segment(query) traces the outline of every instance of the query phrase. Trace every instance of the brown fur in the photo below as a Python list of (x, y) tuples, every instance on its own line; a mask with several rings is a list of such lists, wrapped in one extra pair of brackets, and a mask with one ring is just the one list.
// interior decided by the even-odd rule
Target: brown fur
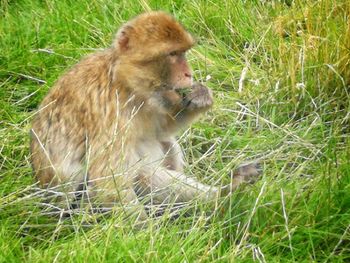
[[(36, 177), (42, 187), (60, 187), (61, 192), (70, 193), (82, 188), (82, 183), (90, 199), (104, 206), (112, 205), (117, 202), (127, 205), (136, 204), (138, 214), (141, 219), (148, 218), (138, 200), (135, 189), (144, 194), (154, 195), (157, 202), (187, 201), (194, 198), (215, 199), (221, 189), (204, 185), (184, 175), (181, 150), (174, 136), (180, 128), (191, 123), (196, 118), (211, 107), (213, 101), (210, 90), (199, 84), (193, 85), (191, 93), (184, 98), (175, 90), (169, 80), (172, 71), (168, 56), (172, 52), (184, 52), (193, 46), (194, 41), (190, 34), (172, 17), (162, 12), (149, 12), (141, 15), (126, 23), (118, 32), (112, 47), (84, 58), (57, 81), (43, 101), (33, 122), (31, 146), (32, 162)], [(179, 65), (186, 71), (187, 64), (179, 57)]]

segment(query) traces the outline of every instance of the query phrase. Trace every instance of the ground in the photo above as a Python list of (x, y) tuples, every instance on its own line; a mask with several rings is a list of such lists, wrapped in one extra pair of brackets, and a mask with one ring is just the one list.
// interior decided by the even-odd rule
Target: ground
[[(305, 262), (344, 262), (350, 259), (350, 67), (350, 4), (347, 0), (293, 1), (199, 1), (165, 1), (161, 0), (139, 1), (114, 0), (74, 1), (5, 0), (0, 3), (0, 228), (0, 262), (88, 262), (92, 261), (183, 262), (203, 261), (208, 262)], [(109, 46), (119, 25), (142, 11), (160, 9), (169, 12), (182, 22), (197, 39), (197, 45), (188, 56), (197, 80), (203, 82), (213, 90), (215, 101), (214, 109), (180, 136), (188, 165), (186, 171), (206, 183), (215, 184), (228, 181), (228, 173), (244, 160), (260, 160), (265, 170), (262, 179), (254, 185), (242, 187), (230, 197), (220, 201), (214, 214), (205, 213), (205, 208), (196, 208), (193, 214), (170, 220), (164, 217), (143, 231), (134, 231), (127, 225), (121, 225), (118, 217), (106, 216), (97, 220), (74, 217), (65, 220), (45, 214), (30, 166), (29, 137), (30, 123), (42, 98), (60, 75), (84, 55)]]

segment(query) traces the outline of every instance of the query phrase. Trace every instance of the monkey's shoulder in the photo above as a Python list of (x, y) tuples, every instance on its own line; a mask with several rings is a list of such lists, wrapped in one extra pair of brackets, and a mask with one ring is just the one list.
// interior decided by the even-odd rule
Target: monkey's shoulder
[(103, 80), (107, 80), (109, 77), (109, 73), (110, 67), (113, 61), (113, 56), (112, 52), (108, 49), (101, 51), (90, 54), (82, 58), (78, 63), (74, 65), (64, 74), (60, 77), (57, 83), (61, 84), (71, 84), (76, 87), (80, 87), (80, 85), (84, 85), (88, 84), (93, 85), (97, 82), (103, 82)]
[(89, 95), (90, 96), (94, 97), (94, 94), (108, 88), (110, 78), (109, 74), (112, 56), (111, 51), (107, 49), (100, 51), (88, 55), (82, 58), (78, 63), (74, 65), (59, 77), (52, 87), (50, 89), (43, 101), (45, 105), (52, 101), (56, 101), (56, 105), (63, 102), (68, 103), (70, 102), (75, 104), (81, 100), (85, 101)]

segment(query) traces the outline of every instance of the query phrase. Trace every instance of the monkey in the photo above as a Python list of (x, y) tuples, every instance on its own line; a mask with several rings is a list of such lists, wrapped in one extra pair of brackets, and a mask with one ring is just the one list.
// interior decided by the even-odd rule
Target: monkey
[[(137, 221), (146, 221), (149, 217), (140, 198), (148, 196), (153, 204), (167, 204), (197, 200), (201, 202), (208, 202), (229, 194), (243, 182), (247, 182), (259, 176), (260, 170), (257, 164), (251, 164), (240, 167), (235, 173), (231, 183), (224, 186), (213, 186), (204, 184), (184, 173), (183, 153), (176, 139), (177, 133), (188, 126), (213, 106), (212, 90), (203, 85), (193, 81), (192, 72), (186, 58), (186, 52), (196, 44), (191, 34), (173, 16), (161, 11), (153, 11), (138, 15), (121, 26), (111, 46), (101, 51), (91, 54), (84, 58), (59, 78), (44, 98), (32, 122), (30, 147), (32, 165), (36, 179), (43, 189), (58, 189), (69, 196), (80, 198), (83, 194), (90, 204), (103, 207), (112, 207), (117, 204), (122, 205), (128, 215), (135, 215)], [(189, 92), (185, 95), (181, 94), (186, 88)], [(69, 197), (72, 204), (74, 198)]]

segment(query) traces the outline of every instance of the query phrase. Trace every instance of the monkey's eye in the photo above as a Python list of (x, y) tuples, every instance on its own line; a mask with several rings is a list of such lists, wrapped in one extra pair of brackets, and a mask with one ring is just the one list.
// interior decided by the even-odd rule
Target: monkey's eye
[(168, 54), (171, 56), (176, 56), (177, 55), (177, 51), (173, 51)]

